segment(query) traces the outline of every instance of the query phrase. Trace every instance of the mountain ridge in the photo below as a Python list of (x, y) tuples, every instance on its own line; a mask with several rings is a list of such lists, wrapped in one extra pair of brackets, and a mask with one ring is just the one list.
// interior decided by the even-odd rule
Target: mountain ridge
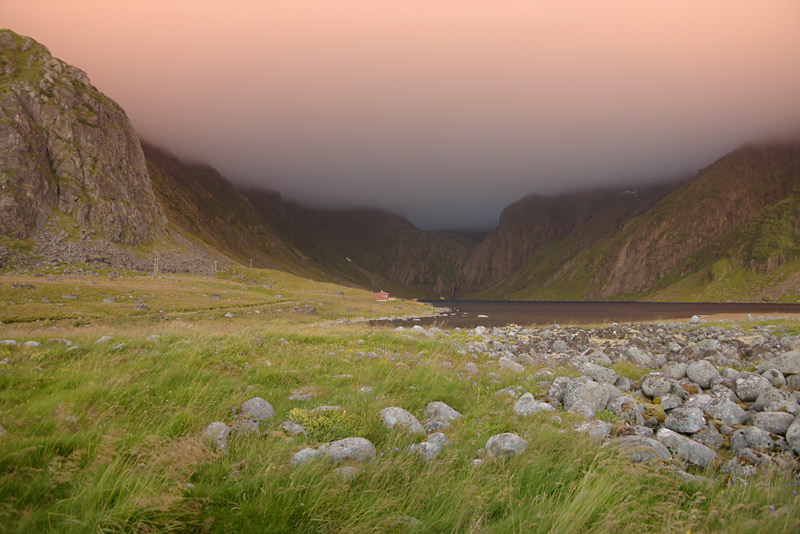
[(283, 270), (318, 280), (418, 297), (556, 299), (651, 298), (796, 299), (800, 293), (800, 142), (748, 144), (717, 160), (686, 181), (627, 188), (607, 187), (548, 196), (531, 194), (504, 208), (496, 228), (484, 233), (423, 231), (401, 216), (369, 208), (338, 210), (306, 207), (283, 199), (277, 191), (237, 187), (209, 165), (183, 162), (166, 151), (139, 140), (122, 108), (91, 85), (87, 74), (52, 57), (43, 45), (7, 30), (0, 32), (0, 182), (0, 264), (31, 265), (65, 262), (97, 262), (145, 271), (154, 263), (170, 271), (208, 272), (230, 263)]

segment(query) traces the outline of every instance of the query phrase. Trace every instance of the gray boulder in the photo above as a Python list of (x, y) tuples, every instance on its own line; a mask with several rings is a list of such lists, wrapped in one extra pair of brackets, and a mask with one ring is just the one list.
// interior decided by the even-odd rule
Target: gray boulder
[(724, 445), (724, 437), (712, 426), (709, 427), (693, 434), (691, 438), (713, 450), (718, 450)]
[(664, 444), (654, 439), (636, 435), (627, 435), (618, 439), (616, 443), (620, 451), (628, 457), (634, 463), (647, 463), (668, 460), (671, 456), (670, 452)]
[(309, 447), (301, 450), (294, 454), (291, 458), (291, 465), (296, 468), (301, 466), (305, 464), (318, 457), (323, 456), (318, 451), (314, 449)]
[(705, 360), (701, 360), (688, 365), (686, 372), (687, 377), (694, 383), (704, 389), (708, 389), (715, 378), (719, 377), (719, 373), (714, 365)]
[(502, 433), (491, 437), (487, 440), (485, 448), (487, 455), (491, 458), (496, 459), (514, 456), (522, 453), (525, 449), (527, 445), (527, 441), (516, 434), (512, 433)]
[(440, 432), (435, 432), (437, 433), (430, 434), (425, 441), (410, 446), (410, 450), (418, 453), (426, 463), (430, 461), (450, 442), (446, 435)]
[(593, 417), (596, 412), (605, 409), (608, 401), (608, 391), (603, 385), (588, 378), (583, 376), (570, 380), (565, 389), (564, 400), (564, 405), (565, 409), (579, 413), (585, 416), (587, 411), (590, 413), (589, 417)]
[(706, 424), (703, 412), (700, 408), (689, 406), (683, 406), (672, 410), (666, 418), (665, 423), (666, 428), (678, 432), (689, 434), (697, 432), (706, 426)]
[(445, 403), (440, 401), (434, 401), (427, 404), (424, 410), (425, 416), (431, 419), (435, 419), (454, 420), (463, 417), (463, 415)]
[(650, 367), (653, 363), (650, 355), (643, 350), (635, 347), (629, 347), (626, 352), (627, 359), (633, 363), (642, 367)]
[(790, 426), (787, 430), (786, 435), (786, 440), (788, 444), (791, 449), (796, 455), (800, 456), (800, 419), (796, 419)]
[(644, 377), (641, 382), (641, 389), (643, 394), (652, 398), (660, 397), (670, 392), (671, 388), (671, 384), (667, 378), (662, 375), (649, 374)]
[(749, 402), (755, 401), (762, 392), (772, 388), (771, 382), (759, 374), (747, 372), (742, 372), (736, 380), (736, 394), (742, 401)]
[(608, 405), (608, 410), (621, 418), (625, 422), (636, 425), (644, 425), (644, 407), (640, 404), (632, 397), (628, 395), (623, 395), (611, 401)]
[(511, 372), (518, 373), (522, 372), (526, 369), (524, 366), (509, 358), (504, 356), (499, 359), (498, 362), (500, 368)]
[(611, 423), (599, 420), (593, 420), (577, 424), (575, 427), (575, 431), (587, 434), (590, 439), (595, 442), (599, 442), (609, 436), (611, 428)]
[(800, 390), (800, 374), (795, 375), (790, 375), (786, 376), (786, 385), (791, 388), (795, 390)]
[(617, 374), (614, 370), (590, 362), (586, 362), (581, 366), (581, 370), (584, 375), (599, 383), (603, 383), (614, 384), (617, 379)]
[(740, 406), (726, 398), (716, 397), (705, 404), (704, 411), (710, 416), (728, 425), (737, 425), (744, 424), (747, 419), (747, 414)]
[(317, 451), (325, 456), (331, 461), (338, 463), (348, 460), (352, 460), (360, 462), (374, 461), (376, 458), (376, 451), (374, 446), (369, 440), (359, 437), (349, 437), (343, 439), (328, 443), (323, 444), (318, 447)]
[(288, 420), (281, 423), (281, 428), (286, 434), (290, 436), (303, 435), (308, 434), (304, 427), (294, 422)]
[(215, 422), (208, 425), (204, 430), (201, 436), (201, 440), (215, 450), (225, 453), (227, 453), (227, 447), (228, 439), (231, 429), (223, 422)]
[(780, 372), (784, 375), (800, 374), (800, 352), (796, 351), (790, 351), (769, 360), (762, 362), (758, 367), (758, 372), (761, 373), (769, 369), (774, 369)]
[(686, 377), (686, 372), (688, 368), (688, 364), (683, 362), (673, 362), (666, 365), (662, 370), (663, 373), (666, 378), (670, 378), (675, 380), (679, 380)]
[(541, 411), (553, 411), (553, 407), (545, 402), (538, 402), (531, 393), (527, 392), (518, 399), (513, 408), (513, 413), (524, 416), (532, 415)]
[(771, 450), (775, 445), (768, 432), (760, 428), (752, 426), (746, 428), (737, 430), (731, 435), (730, 442), (730, 448), (734, 455), (739, 455), (741, 450), (746, 448), (751, 449)]
[(756, 475), (758, 471), (756, 467), (743, 458), (741, 463), (738, 457), (730, 460), (721, 466), (720, 471), (723, 473), (733, 476), (744, 478)]
[(785, 401), (789, 399), (789, 395), (782, 390), (771, 388), (761, 392), (750, 408), (756, 411), (765, 411), (768, 406)]
[(760, 374), (769, 381), (772, 386), (776, 388), (786, 385), (786, 380), (783, 374), (779, 371), (775, 369), (768, 369)]
[(260, 422), (269, 420), (274, 416), (275, 411), (271, 404), (264, 399), (256, 397), (257, 398), (251, 398), (242, 405), (242, 414), (248, 417), (250, 417)]
[(674, 409), (682, 405), (683, 401), (676, 395), (669, 393), (662, 396), (660, 404), (662, 408), (666, 411)]
[(397, 407), (388, 407), (380, 411), (380, 416), (386, 428), (400, 430), (408, 432), (412, 434), (426, 434), (425, 429), (413, 415), (404, 409)]
[(788, 429), (795, 420), (794, 415), (783, 412), (763, 411), (755, 414), (752, 420), (753, 425), (768, 432), (782, 436), (785, 436)]
[(667, 428), (661, 428), (656, 435), (656, 439), (662, 443), (672, 452), (673, 456), (680, 458), (691, 464), (707, 469), (717, 460), (717, 456), (714, 451), (702, 444)]
[(634, 388), (634, 384), (632, 380), (624, 376), (619, 376), (614, 385), (622, 392), (631, 392)]

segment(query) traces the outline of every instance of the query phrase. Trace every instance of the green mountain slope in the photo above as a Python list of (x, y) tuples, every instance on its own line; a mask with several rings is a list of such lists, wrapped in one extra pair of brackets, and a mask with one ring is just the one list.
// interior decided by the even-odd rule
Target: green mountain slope
[[(800, 145), (749, 145), (733, 152), (700, 172), (645, 212), (629, 221), (620, 229), (564, 260), (559, 241), (539, 252), (532, 262), (508, 280), (525, 280), (525, 287), (497, 287), (495, 295), (516, 298), (641, 298), (689, 300), (711, 281), (697, 276), (723, 260), (754, 275), (764, 274), (764, 269), (796, 258), (794, 231), (795, 219), (793, 194), (800, 183)], [(538, 258), (546, 258), (562, 255), (561, 264), (547, 271)], [(730, 298), (744, 300), (769, 290), (740, 291)], [(690, 291), (663, 291), (687, 277), (692, 277), (694, 284), (684, 281), (680, 287), (692, 287)]]

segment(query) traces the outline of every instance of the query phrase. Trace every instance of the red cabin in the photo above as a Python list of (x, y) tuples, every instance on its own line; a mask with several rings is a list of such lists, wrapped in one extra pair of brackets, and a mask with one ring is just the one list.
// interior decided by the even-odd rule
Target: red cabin
[(389, 299), (389, 295), (387, 292), (381, 291), (376, 293), (375, 292), (375, 297), (376, 301), (388, 301)]

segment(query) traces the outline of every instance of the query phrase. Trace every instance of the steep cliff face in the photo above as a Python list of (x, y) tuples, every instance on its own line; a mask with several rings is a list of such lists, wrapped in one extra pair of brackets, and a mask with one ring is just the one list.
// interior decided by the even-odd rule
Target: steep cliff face
[(564, 261), (572, 254), (620, 228), (626, 221), (645, 211), (675, 186), (671, 185), (640, 187), (635, 191), (622, 188), (613, 188), (567, 193), (552, 197), (531, 195), (509, 206), (503, 211), (497, 228), (493, 231), (468, 255), (462, 267), (464, 292), (470, 293), (486, 291), (496, 286), (518, 272), (535, 258), (542, 260), (554, 246), (569, 242), (570, 246), (558, 252), (560, 261)]
[[(747, 250), (759, 249), (758, 261), (767, 262), (772, 254), (767, 250), (772, 230), (768, 224), (743, 236), (742, 231), (770, 207), (789, 198), (800, 184), (800, 144), (782, 145), (753, 145), (744, 147), (722, 158), (682, 185), (650, 209), (625, 224), (622, 228), (579, 253), (538, 283), (542, 286), (574, 286), (582, 298), (604, 298), (627, 294), (640, 294), (663, 287), (722, 257), (755, 265)], [(786, 221), (774, 214), (767, 219), (785, 227)], [(793, 218), (788, 224), (793, 228)]]
[(299, 219), (304, 221), (306, 232), (315, 231), (326, 237), (336, 248), (340, 256), (354, 268), (376, 274), (397, 286), (412, 289), (411, 293), (445, 297), (458, 296), (457, 290), (460, 276), (459, 266), (473, 244), (467, 239), (456, 235), (422, 231), (402, 217), (376, 210), (353, 209), (349, 210), (306, 210)]
[(85, 233), (99, 236), (113, 243), (137, 245), (163, 234), (167, 222), (152, 192), (144, 157), (138, 138), (122, 109), (91, 85), (85, 73), (51, 56), (47, 49), (31, 39), (0, 29), (0, 179), (0, 233), (22, 240), (42, 229), (50, 217), (65, 214)]

